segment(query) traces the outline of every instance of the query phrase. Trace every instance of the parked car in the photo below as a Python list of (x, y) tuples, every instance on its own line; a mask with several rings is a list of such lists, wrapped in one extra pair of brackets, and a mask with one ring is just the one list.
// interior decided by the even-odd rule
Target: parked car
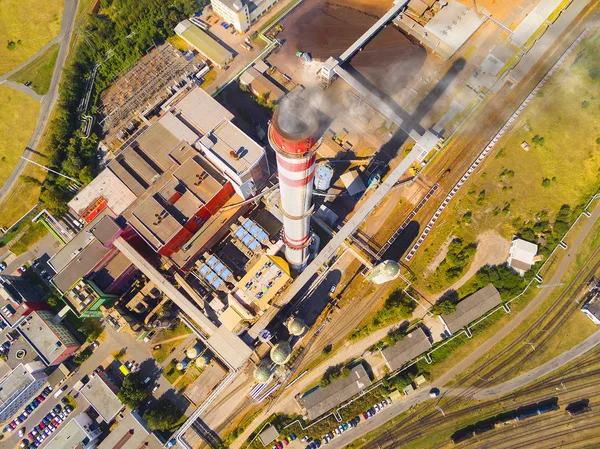
[(6, 269), (7, 267), (7, 266), (6, 262), (2, 261), (4, 262), (0, 262), (0, 272)]
[(147, 343), (151, 341), (154, 336), (155, 336), (157, 332), (155, 331), (150, 331), (146, 336), (143, 341)]
[(23, 274), (26, 270), (27, 268), (28, 267), (24, 265), (20, 267), (17, 270), (17, 271), (19, 274)]

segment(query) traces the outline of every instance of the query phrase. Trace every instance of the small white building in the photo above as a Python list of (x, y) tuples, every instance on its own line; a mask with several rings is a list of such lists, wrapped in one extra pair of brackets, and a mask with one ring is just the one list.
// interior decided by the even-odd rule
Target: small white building
[(593, 298), (584, 305), (581, 309), (584, 314), (597, 325), (600, 325), (600, 294), (596, 294)]
[(513, 240), (510, 249), (508, 261), (508, 265), (516, 271), (522, 276), (533, 266), (538, 249), (538, 245), (519, 238)]

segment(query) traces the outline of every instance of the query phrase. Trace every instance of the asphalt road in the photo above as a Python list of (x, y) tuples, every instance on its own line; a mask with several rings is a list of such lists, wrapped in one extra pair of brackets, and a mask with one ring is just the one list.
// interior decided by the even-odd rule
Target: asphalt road
[[(61, 28), (58, 36), (35, 55), (23, 64), (25, 64), (39, 56), (50, 45), (56, 42), (60, 42), (60, 48), (58, 54), (50, 87), (47, 94), (42, 97), (41, 101), (42, 105), (38, 117), (37, 123), (32, 136), (27, 146), (24, 150), (22, 156), (28, 158), (33, 154), (45, 129), (53, 108), (58, 96), (58, 86), (69, 48), (69, 44), (73, 29), (78, 5), (78, 0), (65, 0)], [(0, 187), (0, 201), (4, 200), (8, 193), (15, 184), (27, 163), (24, 159), (20, 159), (13, 171), (2, 187)], [(0, 77), (0, 83), (5, 82), (6, 78), (24, 65), (22, 65), (14, 70)]]

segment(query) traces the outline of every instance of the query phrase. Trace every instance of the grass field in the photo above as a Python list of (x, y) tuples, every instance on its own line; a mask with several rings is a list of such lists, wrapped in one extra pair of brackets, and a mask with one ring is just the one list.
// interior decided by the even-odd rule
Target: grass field
[[(515, 123), (514, 127), (498, 144), (498, 153), (489, 156), (488, 164), (472, 175), (470, 184), (466, 184), (458, 197), (444, 213), (430, 240), (411, 268), (419, 274), (434, 259), (450, 234), (468, 243), (474, 242), (479, 234), (492, 228), (508, 239), (522, 226), (534, 222), (541, 211), (546, 211), (551, 221), (562, 205), (567, 204), (573, 209), (586, 201), (600, 186), (600, 122), (597, 118), (600, 105), (600, 67), (593, 57), (600, 51), (600, 34), (597, 34), (583, 43), (579, 54), (575, 53), (542, 89)], [(528, 152), (521, 148), (522, 141), (532, 146)]]
[(17, 163), (31, 136), (35, 127), (37, 118), (41, 105), (36, 101), (25, 94), (5, 86), (0, 86), (0, 184), (3, 184), (7, 179)]
[(58, 54), (59, 48), (59, 44), (54, 44), (46, 50), (43, 54), (11, 76), (9, 80), (24, 84), (31, 82), (30, 86), (34, 91), (40, 95), (44, 95), (48, 92), (52, 78), (54, 68)]
[(59, 34), (61, 23), (64, 3), (60, 0), (48, 0), (43, 2), (32, 0), (3, 0), (0, 10), (0, 29), (2, 33), (3, 41), (0, 45), (0, 75), (17, 67), (33, 55)]
[(28, 250), (46, 235), (48, 232), (47, 228), (39, 222), (38, 223), (32, 224), (18, 240), (12, 244), (11, 251), (17, 256), (24, 253)]

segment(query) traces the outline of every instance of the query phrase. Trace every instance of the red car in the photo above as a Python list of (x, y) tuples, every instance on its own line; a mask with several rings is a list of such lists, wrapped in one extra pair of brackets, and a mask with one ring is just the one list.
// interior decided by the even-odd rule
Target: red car
[(46, 399), (45, 398), (43, 395), (39, 395), (38, 397), (37, 395), (37, 399), (41, 402), (42, 402)]
[(277, 446), (278, 449), (283, 449), (283, 444), (282, 442), (278, 442), (276, 446)]

